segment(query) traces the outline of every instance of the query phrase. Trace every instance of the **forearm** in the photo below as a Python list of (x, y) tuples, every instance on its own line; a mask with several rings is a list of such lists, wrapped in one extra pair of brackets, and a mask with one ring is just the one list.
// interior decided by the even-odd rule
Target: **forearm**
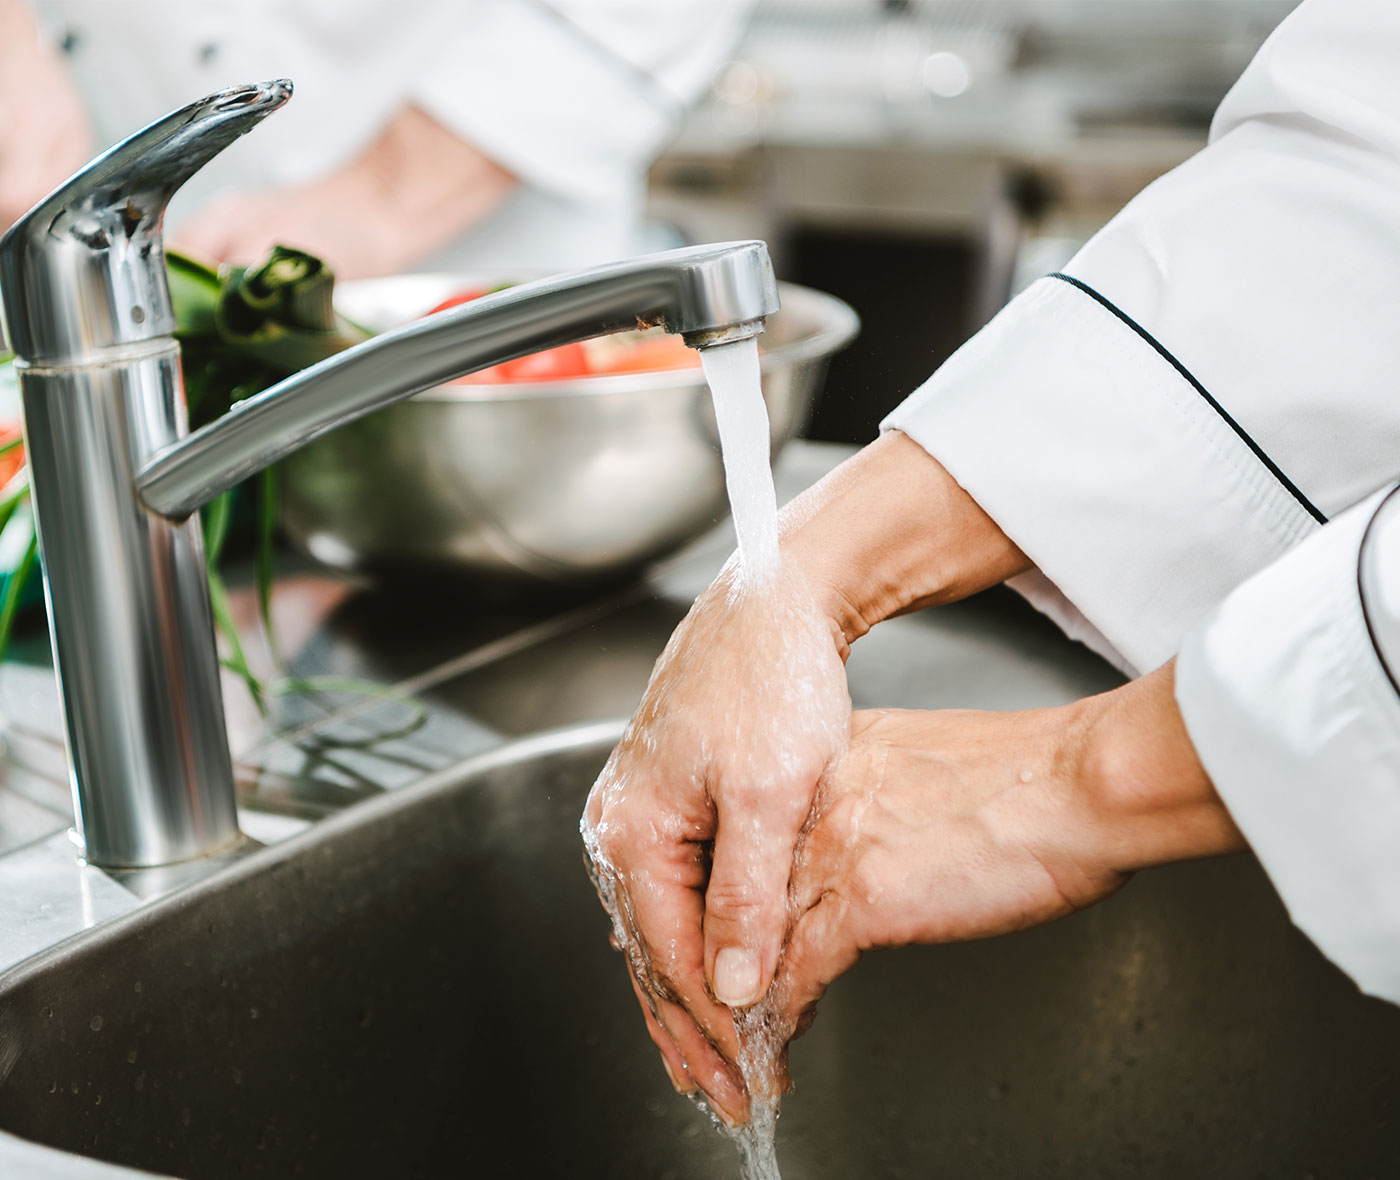
[(397, 269), (441, 248), (493, 211), (515, 186), (515, 177), (415, 105), (403, 108), (364, 154), (348, 167), (347, 184), (363, 191), (370, 207), (384, 210), (384, 219), (378, 228), (392, 233), (392, 244), (386, 242), (382, 250), (386, 269)]
[(887, 432), (785, 508), (782, 525), (783, 556), (801, 570), (847, 646), (881, 620), (912, 609), (954, 601), (1029, 569), (1028, 559), (977, 504), (923, 448), (898, 431)]

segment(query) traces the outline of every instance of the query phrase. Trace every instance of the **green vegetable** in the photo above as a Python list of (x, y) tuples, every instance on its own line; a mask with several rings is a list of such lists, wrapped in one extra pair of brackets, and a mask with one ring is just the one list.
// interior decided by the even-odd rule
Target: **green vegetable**
[(334, 274), (312, 255), (278, 245), (258, 266), (212, 269), (173, 251), (166, 256), (191, 421), (196, 427), (219, 416), (234, 403), (259, 392), (282, 379), (368, 338), (370, 334), (337, 313), (333, 306)]
[(31, 575), (37, 558), (37, 535), (32, 520), (26, 520), (23, 525), (28, 531), (28, 539), (19, 563), (5, 584), (3, 593), (0, 597), (0, 652), (6, 647), (18, 611), (23, 590)]

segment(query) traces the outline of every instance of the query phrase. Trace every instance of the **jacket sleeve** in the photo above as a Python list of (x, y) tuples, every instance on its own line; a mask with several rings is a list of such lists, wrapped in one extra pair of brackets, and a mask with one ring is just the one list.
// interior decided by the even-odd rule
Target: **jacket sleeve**
[(1268, 41), (1218, 110), (1208, 147), (1141, 193), (1058, 276), (1043, 278), (1013, 302), (886, 420), (935, 454), (1038, 566), (1017, 586), (1068, 630), (1131, 672), (1153, 668), (1175, 654), (1190, 629), (1234, 587), (1400, 472), (1400, 330), (1400, 200), (1400, 7), (1389, 0), (1306, 0)]
[(1400, 494), (1377, 506), (1400, 471), (1400, 76), (1400, 7), (1389, 0), (1306, 0), (1277, 30), (1220, 107), (1207, 148), (1143, 192), (1075, 257), (1065, 274), (1040, 280), (975, 337), (887, 420), (933, 453), (1037, 564), (1018, 587), (1066, 628), (1132, 673), (1155, 667), (1177, 653), (1177, 699), (1194, 745), (1230, 811), (1271, 876), (1297, 924), (1366, 991), (1400, 1001)]
[(1176, 667), (1177, 699), (1194, 746), (1237, 824), (1245, 834), (1299, 927), (1367, 992), (1400, 1003), (1400, 679), (1400, 496), (1392, 488), (1351, 509), (1231, 593), (1187, 638)]

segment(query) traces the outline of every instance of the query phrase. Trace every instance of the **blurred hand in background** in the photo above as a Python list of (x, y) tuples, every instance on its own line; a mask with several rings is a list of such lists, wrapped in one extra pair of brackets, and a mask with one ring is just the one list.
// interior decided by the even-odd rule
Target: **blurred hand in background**
[(209, 202), (172, 234), (175, 244), (191, 254), (222, 262), (243, 262), (260, 257), (276, 244), (290, 244), (332, 262), (341, 279), (394, 273), (455, 239), (498, 207), (517, 183), (513, 175), (415, 105), (400, 109), (374, 143), (346, 166), (301, 186), (222, 195)]
[[(297, 89), (289, 107), (201, 170), (170, 203), (169, 242), (213, 260), (247, 264), (278, 243), (316, 253), (342, 277), (365, 277), (419, 269), (508, 277), (596, 264), (640, 251), (646, 172), (737, 40), (752, 0), (671, 0), (663, 9), (644, 0), (282, 0), (229, 0), (215, 7), (168, 0), (0, 0), (15, 31), (0, 34), (0, 88), (8, 121), (0, 133), (0, 211), (14, 217), (90, 155), (82, 95), (98, 149), (116, 142), (170, 111), (227, 86), (278, 77), (290, 78)], [(23, 69), (8, 67), (16, 48), (23, 47)]]
[(0, 232), (79, 167), (92, 153), (91, 130), (84, 106), (58, 50), (43, 38), (26, 0), (0, 0)]

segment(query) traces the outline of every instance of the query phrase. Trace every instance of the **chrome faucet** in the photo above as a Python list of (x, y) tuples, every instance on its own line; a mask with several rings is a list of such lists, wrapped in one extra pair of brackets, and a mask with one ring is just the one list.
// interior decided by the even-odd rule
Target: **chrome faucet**
[(198, 508), (234, 484), (341, 424), (465, 373), (548, 348), (640, 324), (660, 324), (696, 348), (755, 335), (778, 306), (775, 277), (763, 242), (742, 242), (672, 251), (518, 286), (384, 333), (289, 378), (190, 434), (160, 229), (169, 197), (203, 164), (291, 97), (291, 83), (276, 81), (221, 91), (168, 116), (103, 154), (34, 208), (0, 239), (0, 297), (20, 385), (25, 437), (78, 829), (89, 861), (114, 868), (159, 866), (225, 851), (240, 840)]

